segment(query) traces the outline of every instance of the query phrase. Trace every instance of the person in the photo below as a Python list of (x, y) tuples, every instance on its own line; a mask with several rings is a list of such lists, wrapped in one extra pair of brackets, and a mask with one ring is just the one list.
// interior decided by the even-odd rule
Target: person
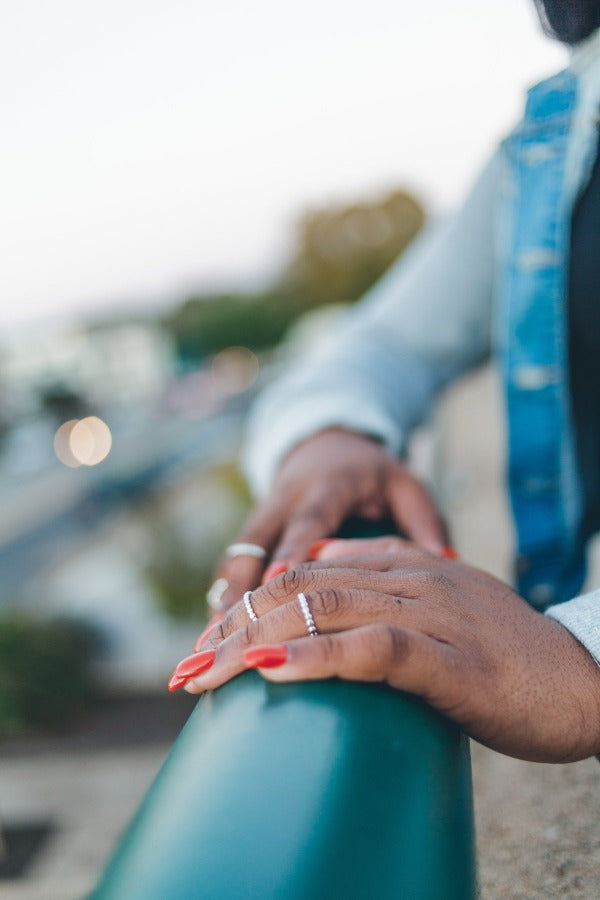
[[(216, 686), (251, 666), (273, 681), (337, 677), (380, 682), (420, 695), (477, 740), (501, 752), (526, 759), (563, 762), (600, 754), (600, 589), (582, 594), (587, 543), (600, 528), (600, 159), (597, 148), (600, 100), (600, 0), (535, 0), (545, 30), (573, 47), (569, 67), (529, 90), (524, 118), (503, 143), (480, 175), (460, 212), (442, 228), (423, 234), (348, 317), (341, 329), (314, 358), (307, 359), (261, 399), (252, 417), (245, 460), (249, 478), (261, 500), (239, 538), (221, 561), (209, 599), (223, 610), (197, 642), (196, 653), (178, 665), (169, 686), (196, 693)], [(446, 527), (430, 496), (399, 458), (408, 437), (442, 387), (493, 354), (500, 361), (508, 425), (508, 483), (517, 536), (516, 589), (452, 557)], [(393, 536), (363, 540), (331, 539), (350, 515), (376, 520), (388, 514), (408, 540)]]

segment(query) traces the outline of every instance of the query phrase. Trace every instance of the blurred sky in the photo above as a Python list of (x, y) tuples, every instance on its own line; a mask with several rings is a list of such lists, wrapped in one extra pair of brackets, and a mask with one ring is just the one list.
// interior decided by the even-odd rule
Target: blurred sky
[(520, 114), (525, 86), (564, 64), (565, 50), (542, 36), (531, 0), (226, 0), (0, 0), (0, 109), (2, 125), (0, 180), (0, 327), (62, 313), (183, 298), (188, 289), (248, 283), (266, 276), (284, 255), (292, 223), (302, 209), (331, 200), (348, 201), (404, 184), (416, 190), (435, 212), (455, 206), (486, 154)]

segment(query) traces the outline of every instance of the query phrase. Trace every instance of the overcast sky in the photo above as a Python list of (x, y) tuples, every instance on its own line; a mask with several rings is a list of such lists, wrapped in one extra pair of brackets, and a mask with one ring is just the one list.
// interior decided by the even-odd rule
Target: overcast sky
[(0, 109), (2, 126), (0, 180), (0, 326), (74, 311), (81, 312), (180, 297), (193, 287), (237, 285), (264, 275), (282, 258), (293, 221), (303, 209), (329, 201), (345, 202), (402, 185), (415, 189), (435, 211), (453, 208), (489, 152), (521, 112), (524, 88), (564, 64), (565, 51), (542, 36), (530, 0), (252, 0), (0, 0)]

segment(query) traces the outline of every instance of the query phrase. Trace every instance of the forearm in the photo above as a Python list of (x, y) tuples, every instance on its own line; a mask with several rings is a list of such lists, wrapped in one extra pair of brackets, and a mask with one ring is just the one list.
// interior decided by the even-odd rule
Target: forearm
[(425, 416), (439, 387), (458, 373), (457, 363), (432, 364), (408, 348), (390, 347), (372, 335), (365, 337), (354, 335), (352, 340), (341, 340), (334, 351), (288, 374), (260, 398), (248, 423), (244, 467), (257, 496), (266, 494), (281, 461), (292, 448), (308, 437), (326, 428), (338, 427), (375, 437), (395, 456), (400, 453), (410, 432)]
[(439, 388), (480, 361), (490, 352), (494, 271), (494, 219), (499, 160), (495, 157), (481, 175), (460, 212), (442, 226), (427, 230), (352, 311), (318, 353), (303, 355), (291, 373), (265, 393), (249, 422), (245, 467), (253, 488), (260, 494), (267, 492), (278, 463), (295, 444), (322, 429), (337, 426), (375, 436), (395, 454), (402, 446), (410, 430), (425, 417)]

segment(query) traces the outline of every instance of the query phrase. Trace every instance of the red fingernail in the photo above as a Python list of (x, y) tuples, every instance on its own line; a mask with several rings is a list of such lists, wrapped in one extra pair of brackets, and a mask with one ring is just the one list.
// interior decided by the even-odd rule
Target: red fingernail
[(443, 558), (450, 559), (454, 560), (460, 558), (457, 552), (452, 546), (447, 546), (442, 549), (441, 555)]
[(323, 548), (334, 541), (336, 538), (330, 538), (326, 539), (322, 539), (315, 542), (311, 545), (308, 551), (308, 560), (313, 561), (317, 559), (318, 555)]
[(277, 562), (277, 561), (270, 564), (265, 570), (262, 579), (262, 584), (263, 584), (279, 575), (288, 570), (288, 565), (284, 562)]
[(168, 687), (169, 691), (173, 692), (185, 684), (188, 679), (184, 677), (179, 677), (174, 672), (168, 683)]
[(217, 625), (223, 621), (225, 617), (225, 613), (216, 613), (209, 621), (206, 627), (196, 640), (193, 647), (194, 652), (197, 653), (200, 648)]
[(288, 656), (288, 648), (284, 645), (261, 645), (247, 649), (244, 653), (244, 662), (247, 668), (274, 668), (286, 663)]
[(175, 677), (188, 679), (202, 673), (212, 666), (216, 655), (216, 649), (209, 649), (186, 658), (179, 663), (175, 669), (174, 674)]

